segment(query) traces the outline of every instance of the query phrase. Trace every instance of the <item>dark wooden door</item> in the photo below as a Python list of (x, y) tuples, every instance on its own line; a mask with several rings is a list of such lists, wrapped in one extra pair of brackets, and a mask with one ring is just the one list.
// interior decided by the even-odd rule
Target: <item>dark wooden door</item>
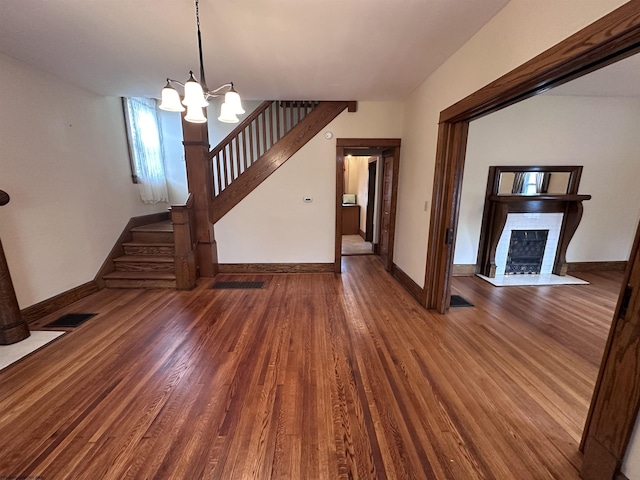
[(368, 164), (368, 197), (366, 211), (365, 241), (373, 242), (374, 228), (375, 193), (377, 164), (377, 161), (373, 161)]
[(582, 469), (582, 479), (589, 480), (612, 479), (619, 469), (624, 457), (640, 406), (640, 326), (640, 225), (639, 225), (610, 331), (584, 432), (582, 445), (584, 453)]
[(391, 217), (392, 209), (394, 162), (393, 151), (383, 152), (383, 172), (382, 195), (380, 218), (380, 240), (379, 244), (380, 256), (387, 270), (391, 268), (391, 260), (389, 256), (391, 240)]

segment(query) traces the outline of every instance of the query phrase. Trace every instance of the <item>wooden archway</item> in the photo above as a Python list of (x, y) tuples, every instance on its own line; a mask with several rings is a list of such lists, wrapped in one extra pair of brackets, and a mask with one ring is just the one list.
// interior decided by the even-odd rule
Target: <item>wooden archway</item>
[[(495, 81), (441, 112), (439, 124), (432, 206), (425, 278), (425, 306), (443, 313), (448, 309), (454, 249), (453, 240), (456, 234), (469, 123), (473, 120), (496, 111), (632, 55), (640, 51), (640, 0), (632, 0), (609, 14)], [(640, 403), (640, 366), (626, 360), (640, 358), (640, 341), (634, 341), (640, 334), (639, 296), (637, 290), (631, 296), (627, 284), (640, 283), (640, 233), (639, 229), (608, 340), (587, 421), (581, 447), (585, 455), (582, 473), (584, 479), (611, 479), (619, 468), (635, 423)], [(628, 311), (624, 307), (628, 301), (631, 306)]]

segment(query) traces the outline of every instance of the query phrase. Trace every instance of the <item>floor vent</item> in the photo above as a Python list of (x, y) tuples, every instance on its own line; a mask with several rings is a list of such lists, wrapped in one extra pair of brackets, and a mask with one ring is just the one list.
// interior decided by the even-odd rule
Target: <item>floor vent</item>
[(79, 326), (91, 318), (98, 314), (92, 313), (71, 313), (62, 316), (56, 320), (43, 326), (46, 328), (65, 327), (71, 328)]
[(458, 295), (451, 295), (450, 302), (450, 307), (473, 307), (474, 305), (462, 297)]
[(263, 281), (218, 281), (210, 288), (215, 289), (263, 289), (265, 282)]

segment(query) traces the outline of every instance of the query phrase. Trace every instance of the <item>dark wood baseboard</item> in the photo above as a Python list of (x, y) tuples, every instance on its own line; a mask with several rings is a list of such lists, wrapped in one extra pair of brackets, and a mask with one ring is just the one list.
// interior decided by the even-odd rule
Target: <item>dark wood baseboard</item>
[(96, 292), (100, 289), (95, 281), (91, 281), (86, 283), (26, 308), (21, 311), (22, 318), (28, 323), (31, 323)]
[(629, 480), (622, 472), (618, 472), (615, 477), (615, 480)]
[(238, 273), (248, 274), (261, 273), (332, 273), (334, 270), (334, 263), (262, 263), (258, 264), (219, 264), (219, 274)]
[(412, 279), (401, 269), (393, 262), (391, 273), (410, 294), (422, 305), (424, 305), (426, 297), (425, 296), (425, 290), (421, 287)]
[(475, 264), (453, 264), (452, 276), (475, 276), (476, 272), (476, 268), (477, 268)]
[(116, 269), (113, 260), (118, 257), (124, 255), (124, 249), (123, 244), (132, 240), (131, 229), (140, 226), (159, 222), (170, 219), (170, 212), (166, 211), (140, 216), (130, 218), (127, 224), (122, 231), (114, 246), (100, 268), (94, 279), (99, 289), (105, 288), (104, 275), (112, 272)]
[(377, 255), (381, 254), (380, 253), (380, 250), (379, 243), (373, 243), (373, 253)]
[(361, 238), (366, 241), (366, 234), (363, 230), (359, 230), (358, 233)]
[(627, 261), (604, 261), (600, 262), (573, 262), (567, 263), (567, 272), (605, 271), (625, 271), (627, 265)]

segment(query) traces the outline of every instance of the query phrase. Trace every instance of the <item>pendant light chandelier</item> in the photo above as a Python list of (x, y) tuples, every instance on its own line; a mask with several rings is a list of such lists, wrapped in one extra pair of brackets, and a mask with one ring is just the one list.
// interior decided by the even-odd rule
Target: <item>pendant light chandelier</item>
[[(232, 82), (224, 84), (213, 90), (209, 90), (206, 84), (203, 63), (203, 59), (199, 12), (199, 1), (195, 0), (200, 70), (200, 83), (194, 78), (193, 71), (189, 71), (189, 77), (185, 83), (168, 78), (166, 86), (162, 89), (162, 99), (159, 109), (176, 112), (184, 112), (186, 108), (185, 120), (192, 123), (204, 123), (208, 120), (204, 114), (204, 109), (209, 104), (208, 99), (224, 96), (225, 100), (221, 107), (221, 111), (218, 120), (227, 123), (238, 123), (237, 115), (246, 113), (242, 106), (240, 96), (235, 90)], [(184, 97), (182, 101), (178, 92), (174, 87), (174, 83), (184, 88)]]

